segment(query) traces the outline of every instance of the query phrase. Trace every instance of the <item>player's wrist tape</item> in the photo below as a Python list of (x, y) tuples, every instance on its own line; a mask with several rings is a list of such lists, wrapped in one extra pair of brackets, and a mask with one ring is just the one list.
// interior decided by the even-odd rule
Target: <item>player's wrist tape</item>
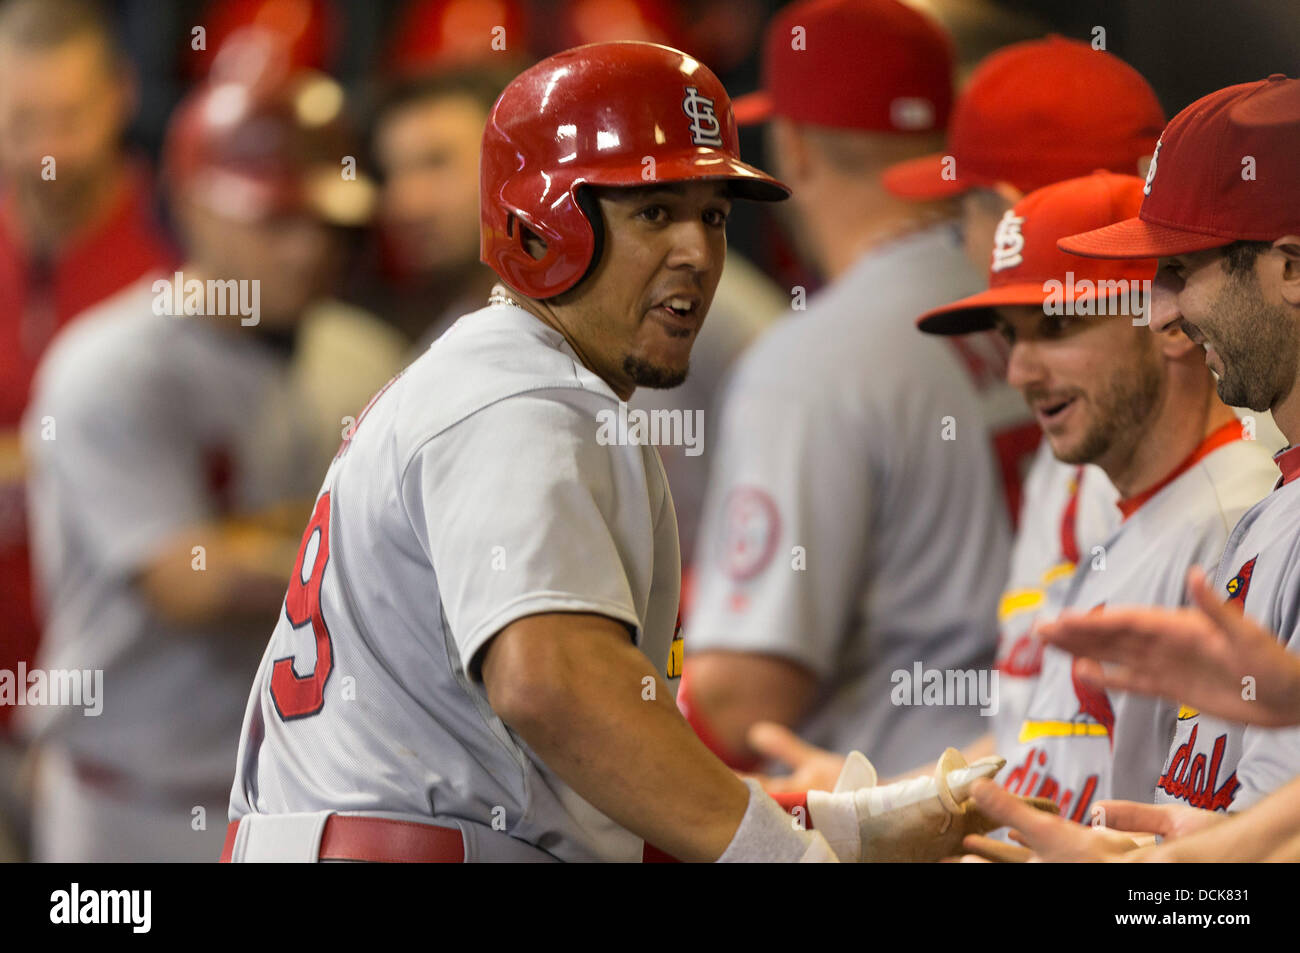
[(985, 758), (968, 765), (958, 751), (950, 748), (941, 756), (932, 775), (877, 786), (876, 771), (859, 751), (850, 753), (834, 792), (807, 791), (808, 820), (824, 837), (842, 862), (906, 859), (915, 853), (909, 845), (945, 835), (955, 818), (964, 814), (961, 804), (968, 795), (970, 785), (977, 777), (991, 777), (1004, 764), (1001, 758)]
[(757, 782), (751, 779), (744, 782), (749, 790), (749, 799), (744, 816), (730, 843), (718, 859), (718, 863), (756, 863), (835, 862), (839, 859), (818, 831), (805, 830), (770, 797), (765, 793)]

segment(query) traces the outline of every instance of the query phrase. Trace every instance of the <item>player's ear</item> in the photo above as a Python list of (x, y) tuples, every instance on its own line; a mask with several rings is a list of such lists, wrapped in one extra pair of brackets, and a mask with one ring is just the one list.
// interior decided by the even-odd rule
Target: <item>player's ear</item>
[(1284, 264), (1280, 285), (1280, 292), (1284, 300), (1293, 307), (1300, 307), (1300, 235), (1291, 234), (1282, 237), (1273, 242), (1273, 248), (1283, 256)]
[(520, 231), (524, 248), (530, 256), (536, 260), (540, 260), (545, 257), (547, 246), (546, 241), (521, 223), (516, 223)]

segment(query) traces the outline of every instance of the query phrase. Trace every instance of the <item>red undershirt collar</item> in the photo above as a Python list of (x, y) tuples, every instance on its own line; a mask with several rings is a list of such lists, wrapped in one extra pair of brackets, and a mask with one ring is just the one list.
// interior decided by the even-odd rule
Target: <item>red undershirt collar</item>
[(1300, 446), (1287, 446), (1273, 457), (1281, 472), (1281, 477), (1277, 487), (1283, 486), (1300, 476)]
[[(1198, 447), (1166, 477), (1145, 491), (1135, 496), (1119, 500), (1117, 504), (1125, 521), (1154, 496), (1186, 471), (1217, 449), (1242, 439), (1242, 429), (1240, 421), (1234, 419), (1224, 424), (1205, 437)], [(1300, 470), (1300, 458), (1297, 458), (1294, 465)]]

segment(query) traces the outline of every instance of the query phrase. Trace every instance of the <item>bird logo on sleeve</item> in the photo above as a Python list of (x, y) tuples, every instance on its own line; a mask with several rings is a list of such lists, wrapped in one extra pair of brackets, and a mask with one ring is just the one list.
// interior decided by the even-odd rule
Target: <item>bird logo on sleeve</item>
[(1258, 555), (1256, 555), (1242, 565), (1235, 575), (1227, 583), (1225, 587), (1228, 594), (1227, 602), (1236, 604), (1238, 608), (1244, 611), (1246, 598)]

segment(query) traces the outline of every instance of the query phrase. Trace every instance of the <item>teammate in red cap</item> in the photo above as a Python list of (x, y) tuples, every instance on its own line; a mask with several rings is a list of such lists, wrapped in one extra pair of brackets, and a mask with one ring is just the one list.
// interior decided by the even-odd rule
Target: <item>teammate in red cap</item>
[[(1074, 253), (1117, 258), (1158, 257), (1152, 330), (1179, 329), (1204, 347), (1222, 399), (1272, 413), (1279, 427), (1293, 442), (1300, 437), (1300, 226), (1294, 192), (1300, 177), (1300, 81), (1276, 74), (1262, 81), (1227, 88), (1200, 99), (1176, 116), (1163, 133), (1138, 215), (1115, 225), (1061, 240), (1061, 247)], [(1048, 641), (1094, 659), (1090, 674), (1099, 684), (1157, 693), (1178, 702), (1185, 687), (1213, 704), (1214, 715), (1184, 702), (1155, 793), (1171, 810), (1187, 804), (1212, 809), (1249, 807), (1300, 772), (1300, 728), (1264, 730), (1256, 725), (1279, 723), (1262, 710), (1252, 726), (1233, 719), (1246, 713), (1225, 701), (1232, 682), (1240, 698), (1253, 697), (1259, 681), (1275, 694), (1277, 687), (1243, 649), (1260, 643), (1270, 629), (1294, 656), (1300, 643), (1295, 547), (1300, 534), (1299, 467), (1294, 446), (1276, 456), (1282, 474), (1275, 489), (1243, 517), (1231, 535), (1211, 581), (1191, 574), (1187, 582), (1194, 610), (1128, 610), (1060, 621), (1043, 631)], [(1097, 860), (1133, 845), (1109, 839), (1086, 839), (1034, 822), (1026, 842), (1046, 857)], [(985, 790), (980, 797), (1010, 823), (1029, 823), (1014, 806)], [(1276, 823), (1286, 802), (1275, 797), (1249, 813)], [(1250, 842), (1252, 856), (1266, 857), (1276, 845), (1276, 836)], [(1118, 662), (1116, 669), (1098, 670), (1096, 659)]]
[[(1188, 567), (1212, 567), (1239, 517), (1268, 492), (1276, 475), (1268, 450), (1213, 392), (1213, 380), (1192, 344), (1176, 331), (1153, 335), (1145, 329), (1151, 259), (1097, 262), (1057, 251), (1056, 239), (1084, 227), (1108, 225), (1136, 210), (1142, 199), (1142, 179), (1102, 172), (1039, 189), (1017, 203), (1003, 219), (1024, 241), (992, 258), (988, 291), (928, 313), (917, 324), (931, 333), (967, 333), (994, 324), (1012, 345), (1008, 380), (1026, 397), (1057, 460), (1073, 466), (1096, 465), (1120, 493), (1115, 509), (1122, 518), (1095, 548), (1043, 573), (1040, 598), (1026, 592), (1006, 597), (1021, 603), (1006, 621), (1028, 634), (1063, 609), (1085, 611), (1110, 604), (1180, 605)], [(1107, 693), (1081, 681), (1066, 654), (1048, 650), (1026, 699), (994, 717), (998, 751), (1010, 765), (1000, 781), (1017, 794), (1053, 797), (1064, 816), (1086, 823), (1094, 798), (1150, 799), (1178, 708), (1149, 698)], [(1017, 555), (1039, 568), (1077, 531), (1079, 494), (1064, 499), (1042, 482), (1031, 484), (1025, 507), (1035, 514), (1018, 542)]]
[[(917, 320), (922, 331), (950, 336), (997, 328), (1011, 345), (1008, 379), (1033, 409), (1053, 455), (1076, 471), (1074, 493), (1054, 481), (1035, 480), (1028, 485), (1026, 507), (1033, 515), (1022, 527), (1012, 574), (1039, 587), (1010, 590), (1004, 627), (1027, 634), (1065, 608), (1089, 609), (1106, 604), (1180, 604), (1187, 567), (1213, 563), (1236, 520), (1271, 488), (1275, 473), (1268, 452), (1213, 394), (1213, 381), (1193, 345), (1176, 332), (1155, 336), (1145, 329), (1147, 285), (1154, 261), (1096, 262), (1057, 251), (1056, 239), (1086, 226), (1109, 224), (1137, 209), (1142, 199), (1142, 179), (1101, 172), (1036, 190), (1007, 211), (1005, 228), (1021, 240), (991, 260), (988, 290), (932, 310)], [(1149, 699), (1107, 694), (1078, 681), (1065, 653), (1048, 652), (1024, 699), (1012, 703), (1002, 694), (989, 722), (996, 737), (995, 751), (1009, 763), (999, 779), (1011, 792), (1057, 801), (1062, 815), (1086, 823), (1097, 799), (1123, 797), (1149, 802), (1178, 708)], [(1085, 465), (1119, 489), (1114, 526), (1094, 549), (1062, 559), (1062, 549), (1077, 548), (1081, 522), (1102, 516), (1081, 510), (1078, 486)]]
[[(966, 257), (984, 273), (995, 253), (1012, 257), (1023, 238), (1005, 222), (1006, 211), (1027, 193), (1049, 183), (1106, 169), (1120, 174), (1140, 173), (1153, 151), (1165, 118), (1153, 91), (1140, 74), (1117, 57), (1083, 43), (1055, 36), (1011, 45), (982, 61), (953, 107), (946, 149), (884, 169), (882, 183), (893, 195), (924, 202), (961, 195)], [(1018, 519), (1011, 573), (997, 609), (999, 637), (996, 665), (1003, 716), (1027, 699), (1038, 670), (1041, 647), (1028, 636), (1032, 612), (1063, 571), (1104, 541), (1118, 524), (1114, 488), (1100, 468), (1062, 465), (1040, 441), (1041, 429), (1018, 392), (1006, 380), (1007, 348), (999, 336), (987, 331), (950, 339), (976, 383), (981, 411), (992, 432), (1010, 511)], [(758, 726), (750, 743), (770, 757), (820, 774), (817, 753), (776, 725)], [(1020, 490), (1032, 484), (1048, 495), (1076, 499), (1074, 535), (1063, 539), (1056, 514), (1024, 507)], [(792, 783), (798, 784), (805, 771), (797, 770)], [(1260, 434), (1269, 432), (1265, 421), (1260, 421)], [(965, 749), (973, 755), (989, 749)]]
[[(986, 58), (973, 73), (954, 107), (945, 151), (898, 164), (885, 171), (882, 182), (892, 194), (918, 201), (960, 196), (962, 203), (962, 226), (967, 257), (983, 272), (999, 239), (997, 230), (1007, 209), (1031, 190), (1103, 169), (1122, 174), (1142, 174), (1166, 118), (1152, 89), (1140, 73), (1116, 56), (1079, 41), (1051, 36), (1011, 45)], [(1014, 519), (1021, 514), (1020, 490), (1030, 471), (1051, 470), (1050, 455), (1043, 452), (1030, 464), (1039, 434), (1037, 423), (1023, 415), (1023, 403), (1005, 383), (1005, 350), (992, 335), (968, 335), (955, 342), (980, 385), (981, 404), (997, 445), (1002, 476)], [(1084, 490), (1085, 505), (1107, 508), (1111, 489), (1095, 478)], [(999, 668), (1018, 677), (1008, 656), (1014, 645), (1005, 642), (999, 649)]]

